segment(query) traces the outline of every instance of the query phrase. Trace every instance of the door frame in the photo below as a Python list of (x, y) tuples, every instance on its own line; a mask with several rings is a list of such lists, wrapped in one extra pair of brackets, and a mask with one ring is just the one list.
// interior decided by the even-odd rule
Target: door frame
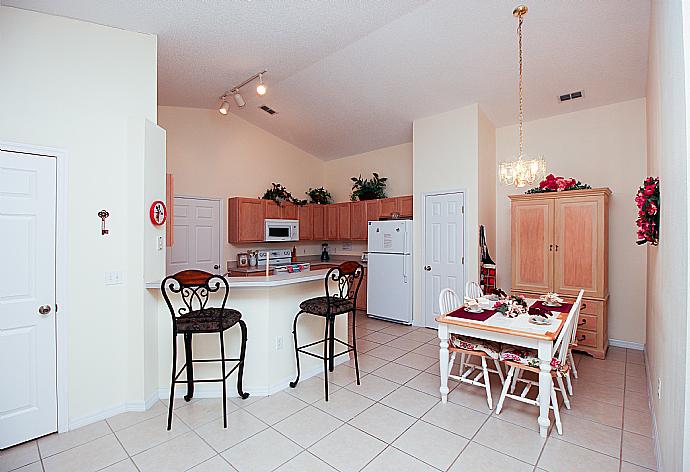
[(56, 309), (55, 313), (56, 327), (56, 368), (57, 424), (58, 432), (67, 432), (69, 428), (68, 401), (68, 328), (69, 307), (68, 300), (68, 228), (68, 157), (66, 151), (61, 149), (6, 141), (0, 141), (0, 150), (24, 154), (28, 156), (51, 157), (56, 159), (56, 211), (55, 228), (56, 246), (55, 275), (55, 297)]
[[(425, 296), (427, 292), (427, 284), (423, 269), (426, 259), (426, 244), (427, 240), (426, 233), (426, 225), (427, 221), (426, 208), (426, 198), (432, 196), (439, 196), (459, 193), (463, 194), (463, 203), (464, 207), (468, 207), (468, 194), (465, 188), (459, 188), (440, 191), (422, 192), (421, 208), (422, 218), (421, 239), (422, 245), (421, 249), (422, 265), (420, 268), (421, 275), (421, 304), (423, 317), (421, 326), (427, 326), (426, 321), (427, 315), (425, 311)], [(466, 213), (462, 212), (463, 238), (463, 255), (466, 259), (467, 253), (467, 236)], [(463, 264), (463, 285), (467, 280), (467, 263)], [(464, 292), (464, 284), (463, 286), (463, 294)]]
[[(223, 273), (227, 272), (227, 267), (223, 267), (224, 253), (224, 247), (227, 242), (227, 223), (228, 219), (227, 210), (227, 199), (218, 197), (210, 197), (185, 194), (174, 194), (173, 192), (172, 199), (181, 198), (198, 200), (215, 201), (219, 202), (219, 253), (219, 264)], [(168, 256), (166, 250), (166, 264), (165, 271), (166, 275), (173, 275), (168, 273)], [(173, 233), (174, 231), (174, 205), (173, 207)]]

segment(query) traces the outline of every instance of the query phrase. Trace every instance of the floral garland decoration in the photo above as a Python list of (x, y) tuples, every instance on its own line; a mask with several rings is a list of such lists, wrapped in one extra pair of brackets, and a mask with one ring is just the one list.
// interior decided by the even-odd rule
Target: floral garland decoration
[(519, 315), (527, 312), (527, 305), (526, 301), (523, 297), (515, 295), (506, 300), (499, 301), (494, 305), (494, 309), (498, 312), (510, 318), (516, 317)]
[(659, 178), (649, 177), (644, 182), (643, 186), (638, 189), (635, 199), (638, 209), (637, 227), (638, 225), (637, 235), (638, 239), (637, 244), (640, 245), (647, 244), (658, 245), (660, 216), (660, 201)]
[(574, 190), (591, 189), (589, 185), (583, 183), (572, 178), (566, 178), (559, 176), (555, 176), (552, 174), (548, 174), (544, 180), (540, 182), (539, 186), (531, 189), (525, 192), (527, 194), (543, 193), (550, 192)]

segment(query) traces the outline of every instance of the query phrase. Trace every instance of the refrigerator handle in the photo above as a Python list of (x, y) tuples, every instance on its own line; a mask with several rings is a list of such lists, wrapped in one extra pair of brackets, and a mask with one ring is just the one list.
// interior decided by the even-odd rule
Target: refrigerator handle
[[(408, 283), (407, 270), (407, 264), (405, 261), (403, 264), (403, 281), (406, 285)], [(407, 236), (408, 232), (406, 230), (404, 233), (404, 238), (403, 255), (407, 249)], [(405, 258), (405, 256), (402, 257)]]

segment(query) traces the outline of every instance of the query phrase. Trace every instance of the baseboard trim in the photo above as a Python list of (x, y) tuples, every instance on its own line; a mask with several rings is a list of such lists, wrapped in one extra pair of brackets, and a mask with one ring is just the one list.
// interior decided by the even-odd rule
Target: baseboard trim
[(661, 461), (661, 452), (658, 431), (656, 415), (651, 395), (654, 390), (652, 390), (651, 371), (650, 373), (648, 353), (644, 349), (644, 356), (646, 368), (646, 378), (648, 386), (649, 400), (649, 406), (652, 418), (654, 443), (656, 464), (656, 470), (659, 472), (663, 472), (663, 469)]
[(645, 351), (645, 345), (641, 343), (638, 343), (621, 340), (609, 339), (609, 346), (618, 347), (636, 350)]
[(153, 406), (159, 399), (158, 391), (153, 391), (145, 400), (137, 401), (129, 401), (109, 407), (98, 412), (69, 420), (68, 425), (68, 431), (82, 427), (111, 417), (126, 412), (142, 412), (147, 410)]

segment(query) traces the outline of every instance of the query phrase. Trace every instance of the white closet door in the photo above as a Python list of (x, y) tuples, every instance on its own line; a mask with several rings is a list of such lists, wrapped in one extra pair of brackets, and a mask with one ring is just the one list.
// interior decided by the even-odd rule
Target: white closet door
[(186, 197), (174, 197), (174, 245), (167, 249), (167, 274), (173, 274), (183, 270), (194, 269), (201, 270), (212, 273), (219, 273), (221, 269), (220, 234), (220, 202), (216, 200)]
[(0, 362), (1, 385), (0, 390), (0, 449), (57, 431), (55, 291), (56, 221), (56, 158), (0, 151)]

